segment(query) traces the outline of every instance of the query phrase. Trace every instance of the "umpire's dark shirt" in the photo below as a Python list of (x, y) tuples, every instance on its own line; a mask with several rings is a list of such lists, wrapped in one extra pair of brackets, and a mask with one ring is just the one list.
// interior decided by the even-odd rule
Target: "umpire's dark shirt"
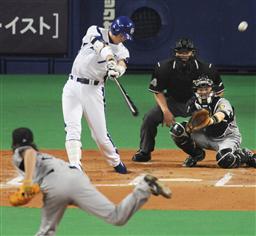
[(178, 102), (186, 103), (193, 95), (193, 80), (197, 80), (200, 75), (208, 75), (209, 78), (213, 80), (216, 93), (220, 93), (224, 91), (224, 87), (221, 79), (217, 71), (212, 64), (203, 63), (197, 59), (192, 58), (188, 66), (184, 67), (174, 59), (171, 59), (160, 62), (159, 61), (155, 67), (149, 87), (149, 91), (156, 93), (160, 92), (172, 97)]

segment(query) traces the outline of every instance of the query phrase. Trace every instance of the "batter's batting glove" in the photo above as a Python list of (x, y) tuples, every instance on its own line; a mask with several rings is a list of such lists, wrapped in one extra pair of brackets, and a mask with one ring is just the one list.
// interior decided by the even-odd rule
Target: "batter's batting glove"
[(115, 70), (108, 70), (107, 74), (108, 78), (113, 80), (114, 79), (118, 79), (116, 78), (120, 77), (120, 73)]
[(107, 70), (114, 70), (115, 69), (117, 65), (116, 61), (112, 58), (108, 60), (107, 63), (106, 68), (107, 66)]

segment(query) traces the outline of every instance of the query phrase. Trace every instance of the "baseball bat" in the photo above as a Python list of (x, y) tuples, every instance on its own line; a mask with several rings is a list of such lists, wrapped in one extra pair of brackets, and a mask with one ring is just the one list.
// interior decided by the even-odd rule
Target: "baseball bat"
[(134, 103), (133, 103), (131, 99), (123, 87), (116, 78), (112, 78), (110, 79), (114, 80), (124, 98), (127, 105), (133, 116), (138, 116), (139, 113), (137, 108)]

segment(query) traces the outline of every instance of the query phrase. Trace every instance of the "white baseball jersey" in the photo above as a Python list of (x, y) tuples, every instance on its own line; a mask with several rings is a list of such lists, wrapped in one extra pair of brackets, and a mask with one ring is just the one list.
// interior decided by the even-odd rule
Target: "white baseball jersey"
[[(66, 142), (72, 143), (74, 139), (77, 144), (76, 146), (66, 147), (69, 159), (71, 164), (79, 164), (81, 157), (81, 149), (80, 144), (82, 127), (81, 124), (81, 117), (85, 118), (90, 129), (92, 137), (110, 165), (114, 167), (118, 166), (121, 162), (117, 149), (112, 140), (107, 130), (105, 115), (105, 99), (104, 87), (105, 77), (107, 73), (106, 62), (104, 58), (102, 58), (101, 53), (95, 50), (91, 41), (95, 39), (100, 41), (104, 40), (105, 44), (109, 46), (116, 60), (123, 60), (127, 61), (129, 57), (129, 53), (122, 43), (117, 44), (113, 44), (108, 34), (109, 30), (95, 26), (91, 26), (87, 32), (83, 39), (81, 48), (73, 64), (71, 75), (64, 87), (62, 97), (62, 104), (66, 135)], [(86, 84), (80, 80), (87, 81)], [(75, 148), (76, 151), (70, 150)], [(73, 153), (77, 153), (74, 156)]]
[(123, 59), (123, 60), (127, 61), (129, 57), (129, 51), (122, 43), (116, 44), (111, 43), (108, 33), (108, 29), (101, 28), (97, 26), (91, 26), (87, 31), (86, 35), (83, 37), (82, 44), (81, 48), (73, 64), (71, 74), (79, 78), (84, 78), (96, 80), (101, 81), (99, 82), (104, 82), (104, 78), (106, 74), (106, 62), (104, 58), (94, 50), (91, 42), (92, 38), (96, 37), (101, 39), (111, 47), (113, 53), (116, 60), (118, 61)]

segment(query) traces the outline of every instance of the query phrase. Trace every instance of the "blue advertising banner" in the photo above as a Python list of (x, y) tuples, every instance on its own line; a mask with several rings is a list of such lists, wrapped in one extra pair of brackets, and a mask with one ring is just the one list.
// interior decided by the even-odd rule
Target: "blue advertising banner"
[[(135, 23), (135, 36), (133, 41), (127, 44), (131, 54), (130, 65), (134, 68), (145, 68), (150, 67), (159, 60), (169, 57), (172, 53), (172, 49), (175, 45), (175, 41), (182, 37), (188, 37), (193, 41), (202, 59), (223, 67), (234, 66), (240, 67), (243, 66), (256, 67), (256, 0), (250, 0), (243, 1), (239, 0), (231, 0), (227, 1), (219, 0), (185, 0), (183, 1), (175, 0), (104, 0), (100, 1), (88, 0), (83, 0), (81, 9), (87, 11), (87, 14), (81, 14), (81, 38), (89, 24), (94, 24), (108, 28), (114, 18), (121, 15), (126, 15), (132, 18)], [(241, 21), (247, 21), (248, 27), (244, 32), (238, 31), (238, 26)]]

